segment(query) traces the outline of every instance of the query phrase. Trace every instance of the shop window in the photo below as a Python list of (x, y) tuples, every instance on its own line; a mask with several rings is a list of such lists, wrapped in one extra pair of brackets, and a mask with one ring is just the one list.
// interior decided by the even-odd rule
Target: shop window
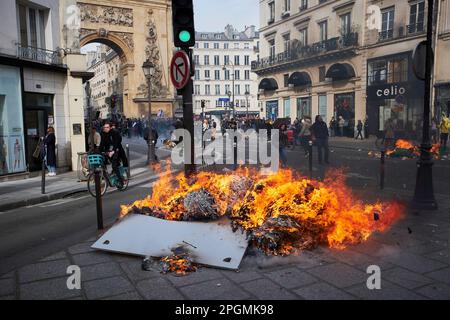
[(310, 97), (306, 97), (304, 98), (297, 98), (297, 118), (300, 119), (301, 119), (306, 116), (311, 118), (312, 114), (311, 105), (311, 99)]
[(338, 122), (342, 118), (344, 122), (343, 132), (339, 133), (349, 137), (354, 137), (355, 121), (355, 93), (346, 93), (342, 94), (335, 94), (335, 117)]
[(26, 163), (24, 137), (22, 107), (20, 77), (20, 73), (18, 68), (4, 66), (0, 66), (0, 175), (4, 175), (26, 171)]
[(291, 98), (285, 98), (284, 101), (284, 118), (290, 118), (291, 116), (290, 99)]

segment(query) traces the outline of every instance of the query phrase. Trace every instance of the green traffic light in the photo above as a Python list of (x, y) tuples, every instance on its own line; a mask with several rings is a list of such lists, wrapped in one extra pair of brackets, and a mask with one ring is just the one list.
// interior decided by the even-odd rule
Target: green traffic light
[(191, 37), (191, 36), (190, 32), (189, 32), (185, 30), (184, 30), (179, 33), (179, 37), (180, 41), (185, 42), (185, 43), (190, 41)]

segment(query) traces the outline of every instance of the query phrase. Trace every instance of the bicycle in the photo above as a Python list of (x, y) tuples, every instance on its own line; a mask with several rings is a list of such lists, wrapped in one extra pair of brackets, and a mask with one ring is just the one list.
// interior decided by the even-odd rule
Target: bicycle
[[(128, 169), (122, 165), (119, 167), (119, 171), (122, 176), (123, 185), (120, 187), (118, 186), (119, 180), (114, 172), (110, 173), (107, 171), (106, 157), (100, 154), (93, 154), (88, 156), (88, 161), (91, 168), (101, 168), (100, 181), (101, 195), (104, 196), (109, 187), (116, 187), (120, 191), (126, 191), (129, 185)], [(95, 171), (91, 169), (88, 177), (87, 184), (89, 193), (94, 197), (96, 197), (95, 180)]]

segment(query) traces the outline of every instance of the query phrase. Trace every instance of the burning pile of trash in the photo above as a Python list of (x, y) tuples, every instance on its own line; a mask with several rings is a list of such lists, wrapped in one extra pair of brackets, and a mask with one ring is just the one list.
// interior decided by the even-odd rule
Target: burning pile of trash
[[(389, 148), (386, 152), (386, 156), (393, 158), (398, 158), (407, 159), (418, 158), (420, 155), (420, 146), (415, 145), (411, 142), (407, 140), (400, 139), (395, 142), (395, 147)], [(442, 157), (440, 148), (440, 144), (433, 144), (430, 151), (432, 156), (437, 160), (441, 159)], [(371, 151), (367, 154), (372, 157), (376, 157), (381, 158), (381, 152), (375, 152)]]
[[(357, 198), (345, 184), (344, 175), (340, 172), (331, 173), (328, 179), (322, 182), (303, 177), (286, 168), (272, 175), (261, 175), (258, 170), (240, 169), (232, 173), (219, 173), (201, 172), (188, 179), (182, 173), (173, 180), (167, 174), (154, 186), (152, 196), (121, 207), (121, 217), (131, 214), (141, 214), (167, 220), (178, 221), (210, 221), (226, 216), (231, 218), (232, 228), (244, 230), (253, 245), (267, 254), (278, 255), (287, 255), (299, 250), (312, 249), (320, 245), (343, 249), (350, 244), (356, 244), (368, 239), (371, 234), (377, 231), (383, 232), (402, 215), (403, 209), (397, 202), (366, 204)], [(178, 259), (165, 261), (171, 266)]]

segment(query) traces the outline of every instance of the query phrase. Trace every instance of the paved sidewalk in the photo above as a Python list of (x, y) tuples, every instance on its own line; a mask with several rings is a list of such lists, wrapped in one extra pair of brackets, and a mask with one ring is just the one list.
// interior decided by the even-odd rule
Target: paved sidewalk
[[(233, 299), (237, 300), (258, 299), (450, 299), (450, 293), (450, 201), (450, 196), (437, 195), (440, 210), (432, 212), (417, 212), (411, 209), (406, 217), (385, 234), (376, 234), (363, 244), (352, 246), (343, 251), (320, 248), (297, 256), (279, 257), (266, 257), (256, 252), (248, 252), (238, 272), (203, 267), (196, 272), (184, 277), (161, 274), (155, 271), (145, 272), (141, 270), (141, 258), (95, 251), (90, 248), (96, 238), (93, 238), (0, 277), (0, 299), (152, 299)], [(77, 265), (81, 268), (82, 290), (68, 290), (66, 285), (67, 277), (66, 270), (69, 265)], [(365, 284), (369, 276), (366, 271), (369, 265), (378, 265), (381, 269), (381, 290), (369, 290)], [(400, 191), (387, 189), (383, 193), (366, 190), (360, 195), (368, 198), (378, 197), (390, 199), (395, 195), (406, 200), (410, 195)]]
[[(57, 175), (54, 177), (46, 177), (45, 186), (45, 194), (41, 194), (41, 176), (36, 177), (23, 180), (9, 181), (0, 183), (0, 212), (37, 204), (63, 198), (72, 194), (80, 192), (87, 191), (87, 186), (86, 181), (80, 181), (76, 172), (70, 172)], [(148, 169), (145, 163), (146, 156), (142, 156), (132, 161), (131, 177), (130, 186), (143, 182), (148, 182), (153, 179), (157, 179), (157, 174)], [(164, 149), (158, 149), (158, 154), (161, 160), (169, 157), (169, 152)]]

